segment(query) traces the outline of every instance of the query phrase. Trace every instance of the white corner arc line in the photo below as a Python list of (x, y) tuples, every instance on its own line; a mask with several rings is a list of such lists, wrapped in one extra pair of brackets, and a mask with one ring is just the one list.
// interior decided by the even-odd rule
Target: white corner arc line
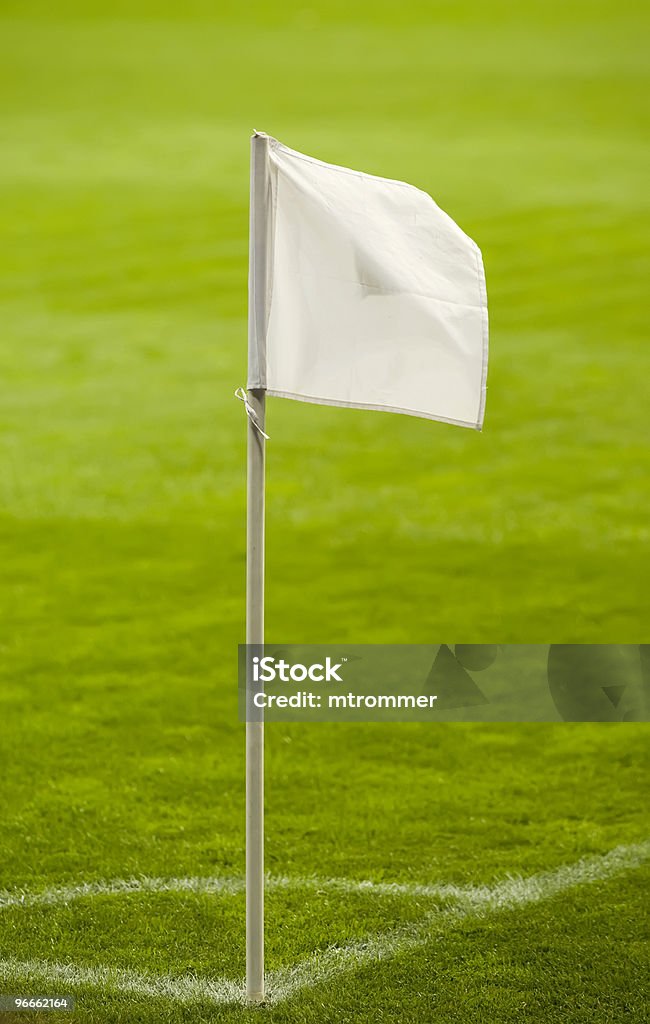
[(244, 880), (239, 878), (200, 877), (162, 878), (143, 876), (124, 879), (102, 880), (46, 889), (40, 892), (12, 891), (6, 890), (0, 891), (0, 911), (9, 907), (67, 904), (87, 897), (132, 895), (136, 894), (177, 893), (225, 895), (233, 895), (244, 891)]
[[(606, 854), (581, 860), (574, 865), (543, 873), (524, 879), (513, 877), (492, 885), (459, 885), (451, 883), (433, 883), (383, 882), (311, 876), (266, 876), (266, 892), (290, 889), (351, 894), (461, 902), (471, 901), (474, 905), (494, 901), (494, 894), (511, 891), (514, 897), (519, 886), (530, 887), (536, 878), (548, 886), (551, 878), (560, 878), (563, 871), (575, 872), (580, 864), (587, 865), (592, 862), (604, 863), (615, 854), (650, 857), (650, 840), (631, 845), (620, 846)], [(24, 890), (0, 890), (0, 911), (18, 906), (65, 905), (83, 898), (173, 893), (184, 894), (230, 896), (244, 893), (245, 879), (239, 876), (169, 877), (134, 876), (126, 879), (99, 880), (29, 892)]]
[[(300, 992), (373, 961), (384, 960), (426, 945), (434, 931), (446, 930), (463, 920), (536, 904), (585, 885), (607, 881), (639, 867), (650, 858), (650, 840), (642, 842), (618, 847), (603, 855), (586, 857), (573, 864), (525, 878), (509, 878), (492, 886), (467, 887), (453, 886), (401, 886), (397, 889), (389, 883), (379, 883), (392, 893), (442, 895), (451, 901), (449, 906), (428, 911), (420, 922), (374, 935), (345, 947), (333, 947), (308, 957), (292, 967), (268, 974), (269, 1003), (280, 1003)], [(204, 1003), (219, 1005), (238, 1003), (243, 999), (243, 982), (193, 977), (150, 976), (116, 968), (68, 965), (39, 961), (21, 961), (12, 958), (0, 962), (0, 977), (26, 976), (43, 983), (59, 983), (72, 987), (91, 986), (143, 997), (159, 997), (179, 1003)], [(332, 880), (331, 885), (341, 891), (377, 891), (373, 884)], [(297, 879), (298, 884), (309, 883), (310, 887), (328, 886), (323, 880)], [(211, 889), (183, 888), (175, 891), (232, 891), (227, 887), (215, 890), (213, 878)], [(289, 879), (276, 879), (278, 889), (296, 884)], [(121, 888), (120, 892), (130, 892), (134, 889)], [(134, 891), (161, 891), (141, 888)]]

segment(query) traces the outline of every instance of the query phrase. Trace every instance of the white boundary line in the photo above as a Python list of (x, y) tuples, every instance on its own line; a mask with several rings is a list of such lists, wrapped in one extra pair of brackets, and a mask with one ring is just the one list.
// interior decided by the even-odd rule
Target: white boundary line
[(142, 998), (161, 998), (181, 1004), (196, 1003), (219, 1005), (235, 1004), (243, 1000), (243, 984), (227, 979), (213, 980), (188, 976), (177, 978), (169, 976), (150, 976), (126, 969), (86, 966), (38, 961), (23, 961), (11, 958), (0, 962), (0, 979), (18, 976), (29, 979), (32, 984), (53, 985), (74, 989), (80, 986), (98, 988), (115, 993), (130, 995)]
[(491, 887), (457, 888), (457, 904), (439, 911), (429, 911), (420, 922), (370, 937), (342, 948), (330, 947), (322, 953), (312, 955), (291, 968), (271, 973), (268, 978), (269, 1002), (280, 1002), (290, 998), (302, 990), (329, 981), (335, 976), (375, 961), (389, 959), (399, 954), (421, 948), (429, 942), (434, 931), (444, 931), (469, 918), (482, 918), (496, 912), (518, 909), (550, 899), (575, 888), (612, 879), (639, 867), (650, 858), (650, 841), (627, 846), (620, 846), (600, 857), (587, 857), (573, 864), (526, 878), (510, 878)]
[[(344, 947), (332, 947), (305, 959), (292, 967), (268, 974), (269, 1003), (280, 1003), (309, 988), (368, 963), (387, 959), (423, 946), (430, 940), (433, 932), (452, 928), (462, 920), (532, 905), (585, 885), (606, 881), (639, 867), (650, 858), (649, 841), (618, 847), (601, 856), (586, 857), (573, 864), (526, 878), (509, 878), (492, 886), (434, 886), (313, 879), (273, 879), (271, 885), (275, 888), (307, 888), (316, 890), (443, 898), (451, 901), (451, 905), (440, 910), (429, 910), (420, 922), (372, 936)], [(150, 976), (116, 968), (79, 966), (37, 961), (21, 961), (12, 958), (0, 962), (0, 977), (21, 976), (43, 984), (55, 983), (71, 987), (88, 986), (141, 997), (159, 997), (179, 1003), (206, 1003), (217, 1005), (240, 1003), (243, 998), (243, 983), (230, 980), (188, 977)], [(236, 879), (140, 879), (62, 888), (30, 895), (4, 894), (2, 906), (62, 903), (83, 896), (170, 891), (231, 894), (242, 890), (243, 883)]]

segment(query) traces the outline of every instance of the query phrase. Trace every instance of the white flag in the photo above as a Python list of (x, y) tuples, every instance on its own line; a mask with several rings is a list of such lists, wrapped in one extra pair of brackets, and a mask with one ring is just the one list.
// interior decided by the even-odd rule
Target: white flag
[(248, 389), (264, 389), (270, 395), (330, 405), (399, 412), (479, 429), (484, 416), (488, 347), (487, 295), (480, 249), (427, 194), (410, 185), (321, 162), (294, 151), (263, 133), (253, 137), (253, 167), (251, 189), (251, 236), (249, 366)]

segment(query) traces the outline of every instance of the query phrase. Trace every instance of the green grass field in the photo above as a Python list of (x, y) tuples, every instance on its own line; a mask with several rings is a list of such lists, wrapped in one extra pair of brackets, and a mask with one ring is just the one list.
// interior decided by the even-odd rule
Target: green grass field
[[(274, 401), (269, 402), (267, 637), (284, 643), (401, 642), (640, 643), (648, 638), (648, 375), (647, 10), (640, 2), (347, 2), (280, 4), (114, 0), (113, 4), (4, 0), (0, 22), (0, 176), (3, 240), (0, 256), (0, 813), (0, 993), (77, 996), (75, 1019), (90, 1024), (218, 1021), (599, 1024), (640, 1024), (648, 1017), (648, 727), (637, 725), (277, 725), (267, 730), (267, 867), (276, 882), (269, 893), (267, 939), (273, 1001), (252, 1011), (228, 1001), (243, 972), (243, 728), (236, 720), (236, 645), (243, 640), (245, 418), (232, 392), (245, 381), (249, 134), (254, 126), (322, 159), (409, 181), (430, 192), (483, 248), (491, 310), (491, 362), (484, 434), (402, 417)], [(131, 893), (99, 883), (139, 878)], [(357, 881), (402, 884), (373, 891)]]

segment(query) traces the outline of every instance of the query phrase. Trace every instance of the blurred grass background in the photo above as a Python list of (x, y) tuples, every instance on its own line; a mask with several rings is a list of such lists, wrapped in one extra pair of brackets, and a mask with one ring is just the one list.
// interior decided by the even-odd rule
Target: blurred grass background
[[(38, 531), (51, 522), (58, 534), (49, 554), (68, 564), (82, 590), (103, 564), (119, 580), (113, 556), (131, 542), (164, 573), (164, 562), (186, 546), (196, 607), (211, 602), (228, 643), (241, 636), (244, 424), (231, 390), (245, 379), (248, 134), (254, 126), (327, 160), (406, 179), (430, 191), (483, 248), (490, 296), (491, 356), (487, 417), (484, 435), (389, 417), (273, 402), (270, 409), (268, 631), (305, 642), (339, 639), (430, 642), (447, 631), (472, 640), (637, 642), (650, 617), (641, 557), (648, 540), (646, 236), (648, 229), (644, 6), (629, 4), (416, 4), (252, 5), (154, 4), (5, 4), (2, 43), (3, 304), (2, 309), (2, 503), (10, 548), (40, 547)], [(93, 567), (83, 539), (101, 521), (103, 555)]]

